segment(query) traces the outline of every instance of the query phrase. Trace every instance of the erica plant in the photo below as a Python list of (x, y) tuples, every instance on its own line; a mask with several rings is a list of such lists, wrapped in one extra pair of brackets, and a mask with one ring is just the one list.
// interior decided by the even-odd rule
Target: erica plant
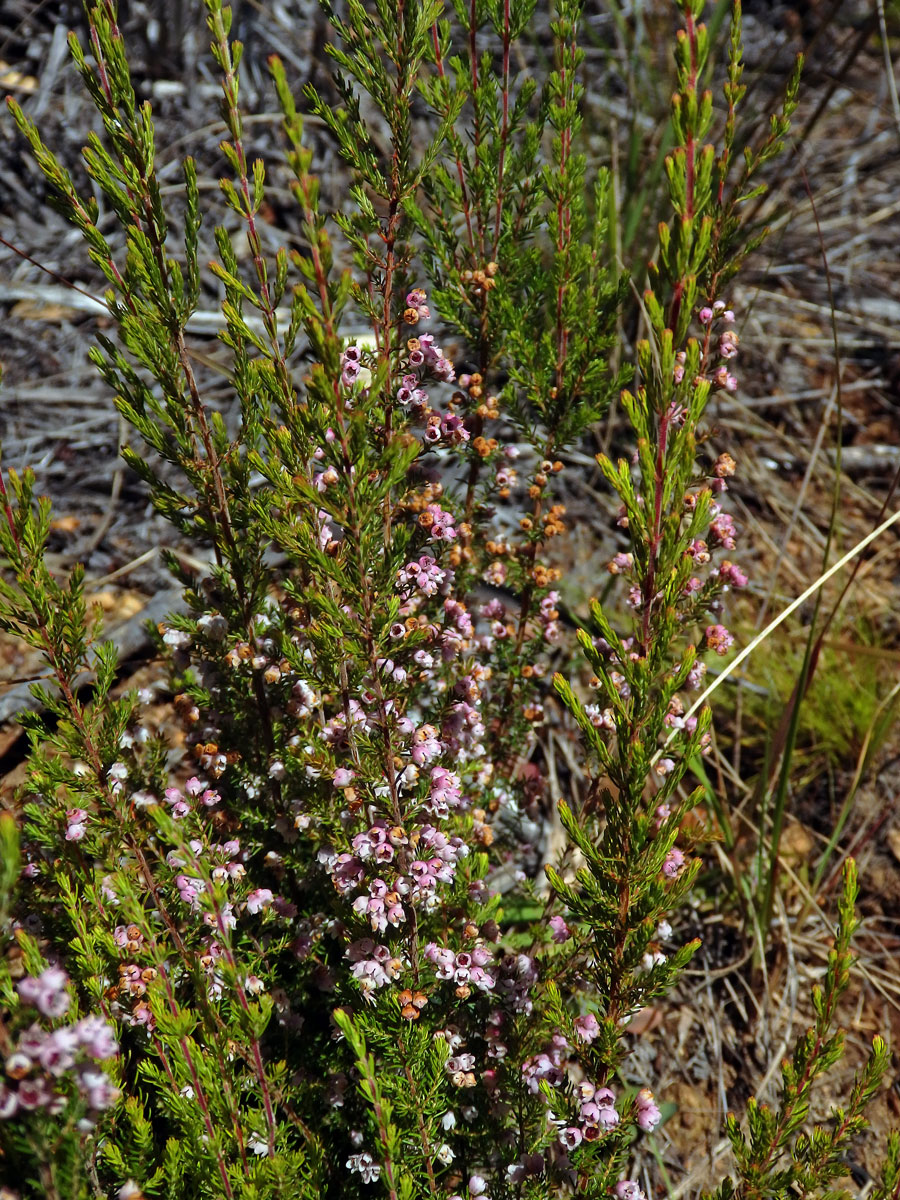
[[(82, 570), (60, 582), (44, 558), (50, 515), (28, 472), (4, 482), (2, 623), (42, 652), (41, 713), (24, 718), (31, 746), (21, 814), (3, 821), (0, 1160), (16, 1195), (152, 1197), (643, 1197), (634, 1154), (661, 1120), (661, 1099), (629, 1059), (628, 1019), (675, 984), (699, 943), (679, 943), (672, 924), (699, 871), (687, 771), (709, 746), (711, 712), (701, 701), (707, 659), (729, 651), (724, 593), (746, 586), (726, 491), (736, 460), (705, 453), (701, 421), (716, 389), (734, 390), (738, 339), (726, 287), (757, 236), (742, 229), (742, 206), (788, 130), (799, 73), (765, 142), (734, 166), (740, 83), (740, 8), (734, 9), (723, 119), (702, 87), (709, 48), (699, 0), (679, 2), (668, 223), (661, 225), (633, 363), (617, 333), (630, 284), (609, 254), (610, 176), (589, 168), (582, 149), (580, 5), (560, 0), (552, 15), (552, 62), (544, 80), (516, 68), (537, 7), (521, 0), (326, 4), (337, 108), (271, 60), (302, 246), (267, 255), (259, 229), (268, 169), (250, 154), (240, 102), (241, 49), (220, 0), (206, 0), (212, 55), (222, 82), (224, 201), (247, 237), (244, 256), (223, 224), (209, 273), (200, 260), (201, 196), (193, 160), (184, 159), (182, 204), (168, 212), (156, 167), (151, 106), (137, 103), (113, 0), (88, 8), (90, 42), (69, 47), (103, 125), (83, 150), (92, 193), (82, 193), (20, 106), (9, 107), (62, 212), (77, 227), (105, 280), (112, 332), (100, 335), (91, 356), (146, 450), (123, 452), (165, 519), (212, 555), (204, 573), (168, 557), (185, 602), (157, 631), (179, 739), (150, 726), (145, 694), (112, 694), (117, 653), (87, 612)], [(749, 1138), (732, 1122), (735, 1172), (716, 1195), (822, 1194), (886, 1064), (880, 1044), (834, 1133), (799, 1134), (813, 1077), (834, 1060), (835, 999), (847, 982), (855, 875), (849, 868), (841, 924), (815, 1028), (797, 1047), (779, 1114), (751, 1111)], [(584, 660), (568, 661), (552, 540), (566, 529), (561, 482), (616, 395), (630, 427), (621, 459), (597, 459), (619, 517), (609, 587), (578, 637)], [(553, 687), (581, 731), (579, 802), (558, 804), (566, 841), (542, 878), (529, 824), (547, 787), (536, 751)], [(191, 348), (187, 322), (213, 280), (218, 288), (237, 422), (215, 408)], [(303, 129), (304, 109), (326, 124), (350, 182), (343, 210), (326, 214)], [(882, 1195), (896, 1194), (894, 1146)]]

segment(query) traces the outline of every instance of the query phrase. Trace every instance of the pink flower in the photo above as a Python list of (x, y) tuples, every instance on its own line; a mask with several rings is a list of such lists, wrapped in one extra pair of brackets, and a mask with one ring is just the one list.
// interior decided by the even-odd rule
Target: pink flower
[(454, 518), (452, 514), (444, 510), (437, 504), (429, 504), (424, 513), (420, 514), (419, 522), (428, 532), (430, 539), (434, 541), (449, 541), (455, 539), (457, 535), (454, 526)]
[(44, 1079), (25, 1079), (20, 1082), (17, 1093), (18, 1106), (26, 1111), (32, 1111), (49, 1103), (51, 1095)]
[(601, 1032), (599, 1024), (594, 1013), (589, 1013), (575, 1018), (574, 1026), (576, 1035), (580, 1040), (589, 1044), (592, 1043)]
[(567, 1149), (574, 1149), (580, 1144), (583, 1139), (582, 1131), (577, 1126), (570, 1126), (561, 1130), (558, 1135), (558, 1139), (561, 1145)]
[(442, 749), (436, 728), (428, 723), (417, 729), (413, 735), (412, 741), (411, 756), (414, 763), (418, 766), (424, 765), (440, 755)]
[[(426, 293), (421, 289), (414, 289), (407, 294), (406, 299), (407, 310), (412, 310), (415, 314), (415, 319), (426, 319), (430, 317), (430, 311), (426, 303)], [(408, 323), (415, 323), (411, 319)]]
[[(83, 1018), (74, 1025), (71, 1031), (87, 1054), (94, 1059), (101, 1060), (117, 1056), (119, 1051), (113, 1027), (101, 1016), (93, 1014)], [(58, 1030), (56, 1034), (57, 1038), (62, 1031)]]
[(649, 1132), (656, 1128), (661, 1118), (661, 1113), (649, 1089), (640, 1090), (636, 1098), (637, 1114), (637, 1123), (642, 1130)]
[(46, 1017), (60, 1017), (69, 1009), (70, 998), (67, 991), (68, 975), (59, 967), (48, 967), (37, 977), (27, 977), (18, 982), (17, 989), (23, 1001), (33, 1005)]
[(572, 937), (572, 931), (563, 918), (558, 915), (554, 915), (549, 921), (553, 941), (558, 944), (562, 944)]
[(678, 874), (685, 861), (684, 854), (677, 847), (673, 847), (667, 855), (662, 868), (663, 874), (668, 878), (675, 878)]
[(86, 830), (87, 811), (76, 807), (75, 809), (67, 810), (66, 815), (67, 827), (65, 838), (68, 841), (76, 841), (80, 840), (85, 836)]
[(686, 687), (692, 690), (697, 690), (702, 686), (703, 680), (707, 672), (707, 664), (701, 661), (697, 661), (694, 665), (688, 675), (686, 681)]
[(748, 577), (737, 565), (725, 560), (720, 566), (718, 572), (719, 577), (722, 582), (737, 588), (741, 588), (746, 586), (748, 582)]
[(436, 817), (447, 818), (450, 808), (457, 808), (461, 802), (461, 783), (458, 776), (445, 768), (438, 766), (431, 769), (431, 785), (426, 804), (429, 812)]
[(341, 378), (344, 385), (349, 388), (353, 386), (359, 378), (362, 370), (361, 361), (361, 352), (358, 346), (353, 345), (347, 347), (341, 355)]
[(720, 387), (731, 392), (736, 392), (738, 385), (736, 377), (728, 371), (726, 367), (723, 365), (716, 369), (713, 375), (714, 382)]
[(611, 574), (616, 575), (630, 571), (633, 566), (633, 556), (631, 553), (619, 552), (607, 564), (607, 569)]
[(607, 1131), (616, 1127), (620, 1121), (619, 1115), (611, 1105), (605, 1105), (600, 1107), (598, 1121), (599, 1127)]
[(419, 559), (408, 562), (405, 567), (400, 569), (397, 574), (397, 587), (403, 591), (404, 595), (409, 595), (412, 586), (417, 587), (425, 596), (431, 596), (435, 594), (448, 576), (448, 572), (438, 566), (434, 558), (428, 555), (422, 555)]
[(272, 891), (266, 888), (257, 888), (248, 895), (246, 903), (247, 909), (251, 914), (256, 914), (271, 903), (274, 898)]
[(6, 1084), (0, 1082), (0, 1120), (6, 1120), (14, 1116), (18, 1106), (17, 1093), (9, 1089)]
[(727, 653), (734, 641), (733, 635), (721, 624), (708, 626), (705, 631), (706, 648), (714, 651), (721, 656)]
[(734, 549), (736, 532), (733, 519), (728, 513), (719, 513), (710, 524), (710, 540), (713, 545), (719, 545), (728, 550)]

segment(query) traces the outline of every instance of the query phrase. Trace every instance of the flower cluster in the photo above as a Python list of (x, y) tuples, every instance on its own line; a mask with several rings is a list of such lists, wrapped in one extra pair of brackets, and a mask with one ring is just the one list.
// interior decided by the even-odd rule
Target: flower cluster
[(630, 1180), (624, 1180), (617, 1183), (614, 1190), (614, 1194), (618, 1200), (647, 1200), (646, 1195), (640, 1187), (638, 1183)]
[(434, 558), (428, 555), (423, 555), (418, 560), (407, 563), (397, 574), (397, 585), (404, 599), (409, 600), (415, 587), (424, 597), (433, 597), (453, 574), (438, 566)]
[(70, 998), (68, 991), (68, 976), (60, 967), (47, 967), (38, 977), (27, 976), (18, 983), (17, 989), (23, 1002), (37, 1008), (40, 1013), (49, 1018), (61, 1017), (69, 1010)]
[(496, 985), (496, 979), (489, 969), (493, 961), (493, 953), (483, 945), (476, 945), (470, 950), (456, 953), (448, 948), (431, 942), (426, 945), (424, 955), (433, 966), (435, 978), (439, 981), (452, 981), (457, 985), (456, 994), (461, 999), (467, 998), (472, 987), (484, 993), (492, 992)]
[(643, 1088), (637, 1094), (635, 1101), (637, 1125), (645, 1132), (652, 1132), (661, 1121), (661, 1112), (655, 1101), (652, 1093), (648, 1088)]
[[(118, 1055), (118, 1046), (112, 1026), (102, 1016), (90, 1015), (68, 1024), (48, 1030), (35, 1023), (21, 1032), (15, 1045), (5, 1062), (5, 1078), (0, 1081), (0, 1120), (11, 1120), (15, 1115), (45, 1110), (52, 1115), (62, 1114), (70, 1101), (73, 1091), (66, 1081), (74, 1082), (74, 1090), (87, 1110), (78, 1120), (79, 1129), (85, 1131), (93, 1128), (98, 1114), (114, 1104), (120, 1093), (99, 1064)], [(38, 976), (27, 976), (16, 985), (22, 1002), (37, 1009), (44, 1017), (61, 1018), (69, 1009), (68, 976), (58, 967), (48, 967)]]
[[(127, 450), (158, 511), (204, 552), (168, 560), (184, 590), (184, 609), (156, 626), (166, 670), (141, 696), (111, 688), (113, 661), (86, 620), (81, 575), (62, 587), (44, 562), (47, 521), (27, 476), (0, 478), (0, 554), (12, 567), (0, 592), (0, 621), (45, 650), (54, 732), (42, 750), (34, 721), (21, 840), (0, 813), (0, 953), (20, 939), (22, 958), (2, 966), (0, 1157), (24, 1155), (23, 1181), (73, 1173), (79, 1187), (130, 1200), (174, 1180), (185, 1197), (286, 1187), (292, 1199), (429, 1192), (436, 1200), (587, 1193), (646, 1200), (636, 1181), (618, 1178), (638, 1132), (656, 1128), (661, 1113), (650, 1090), (624, 1091), (628, 1015), (672, 985), (692, 946), (666, 955), (667, 922), (694, 875), (686, 764), (710, 744), (708, 710), (690, 714), (683, 693), (702, 687), (707, 657), (729, 652), (723, 597), (748, 583), (726, 494), (737, 464), (727, 453), (708, 463), (700, 424), (709, 395), (737, 390), (735, 313), (714, 294), (695, 312), (697, 286), (716, 287), (744, 251), (731, 179), (739, 31), (732, 29), (725, 142), (692, 162), (710, 116), (696, 89), (706, 47), (696, 4), (678, 0), (685, 24), (676, 56), (675, 149), (664, 165), (674, 223), (663, 222), (645, 274), (647, 339), (623, 357), (620, 330), (632, 328), (625, 280), (598, 250), (596, 215), (615, 213), (602, 172), (590, 203), (576, 145), (581, 91), (578, 0), (556, 2), (544, 81), (512, 70), (534, 4), (447, 6), (447, 22), (399, 21), (391, 5), (346, 5), (326, 16), (342, 109), (307, 85), (305, 102), (334, 142), (351, 186), (333, 222), (323, 210), (290, 80), (272, 58), (302, 248), (267, 254), (265, 175), (240, 112), (240, 51), (222, 0), (207, 0), (207, 18), (224, 90), (225, 221), (216, 223), (227, 377), (236, 402), (227, 423), (208, 407), (215, 394), (183, 342), (204, 281), (199, 246), (201, 196), (192, 159), (184, 162), (183, 246), (174, 258), (148, 108), (138, 110), (112, 5), (89, 6), (90, 48), (72, 50), (101, 118), (84, 156), (96, 202), (64, 168), (14, 101), (10, 109), (54, 196), (109, 281), (110, 328), (93, 357), (150, 453)], [(582, 460), (581, 440), (619, 395), (637, 447), (632, 462), (596, 458), (620, 509), (609, 571), (625, 602), (592, 604), (595, 637), (579, 634), (599, 703), (585, 706), (560, 673), (567, 612), (560, 541), (567, 527), (563, 471)], [(120, 1075), (128, 1103), (114, 1108), (118, 1030), (129, 1055)], [(70, 1020), (75, 995), (97, 997), (98, 1013)], [(575, 721), (560, 726), (547, 699), (552, 687)], [(42, 950), (55, 965), (20, 980)], [(787, 120), (774, 120), (767, 148), (784, 140)], [(417, 262), (429, 273), (429, 292), (409, 273)], [(22, 1031), (18, 1011), (30, 1007), (40, 1018)], [(639, 396), (621, 391), (635, 367)], [(759, 165), (746, 150), (744, 183)]]
[(347, 1169), (360, 1175), (362, 1182), (367, 1183), (375, 1182), (380, 1178), (381, 1168), (375, 1161), (369, 1152), (360, 1152), (349, 1157), (346, 1162)]
[(351, 965), (352, 976), (357, 980), (364, 999), (372, 1001), (374, 992), (400, 977), (405, 965), (403, 957), (395, 955), (387, 945), (377, 944), (370, 938), (362, 938), (350, 944), (346, 951), (346, 956)]
[(79, 841), (83, 839), (86, 833), (88, 814), (86, 810), (79, 808), (66, 810), (66, 818), (67, 826), (65, 836), (66, 841)]
[(432, 503), (419, 515), (419, 525), (425, 531), (429, 540), (438, 542), (443, 541), (451, 541), (456, 538), (457, 534), (452, 513), (443, 510), (439, 504)]
[(574, 1149), (584, 1141), (595, 1141), (618, 1126), (621, 1118), (615, 1107), (615, 1094), (609, 1087), (597, 1087), (585, 1079), (575, 1087), (575, 1093), (578, 1104), (578, 1123), (567, 1125), (559, 1131), (558, 1138), (560, 1144), (567, 1150)]
[(355, 344), (346, 347), (341, 356), (341, 381), (348, 390), (360, 389), (364, 390), (368, 388), (372, 380), (372, 374), (370, 369), (363, 365), (363, 348)]

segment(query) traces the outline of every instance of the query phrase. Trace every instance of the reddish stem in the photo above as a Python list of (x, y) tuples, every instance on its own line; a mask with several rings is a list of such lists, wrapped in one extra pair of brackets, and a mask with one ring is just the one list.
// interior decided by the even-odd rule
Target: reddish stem
[[(274, 1158), (276, 1124), (269, 1086), (264, 1067), (258, 1039), (254, 1035), (249, 1038), (255, 1072), (262, 1096), (267, 1125), (268, 1154), (270, 1158)], [(250, 1006), (239, 973), (236, 960), (231, 949), (229, 934), (215, 895), (214, 889), (209, 881), (205, 880), (206, 890), (212, 901), (218, 929), (225, 958), (234, 973), (234, 987), (241, 1007), (245, 1014), (250, 1014)]]
[[(467, 232), (467, 239), (474, 258), (475, 243), (472, 222), (470, 202), (462, 159), (458, 152), (454, 152), (455, 162), (460, 188), (462, 210), (465, 219)], [(446, 76), (440, 47), (438, 27), (435, 23), (431, 29), (437, 71), (440, 79), (445, 80)]]
[(653, 524), (648, 559), (648, 567), (643, 590), (643, 650), (645, 655), (649, 653), (651, 634), (651, 618), (655, 592), (659, 550), (662, 538), (662, 511), (665, 483), (665, 461), (670, 413), (666, 411), (660, 415), (658, 432), (654, 492)]
[(496, 259), (498, 253), (501, 234), (501, 225), (504, 194), (504, 176), (505, 162), (509, 132), (509, 89), (511, 32), (510, 9), (510, 0), (504, 0), (503, 54), (502, 75), (502, 109), (497, 176), (497, 191), (495, 215), (495, 232), (492, 257)]

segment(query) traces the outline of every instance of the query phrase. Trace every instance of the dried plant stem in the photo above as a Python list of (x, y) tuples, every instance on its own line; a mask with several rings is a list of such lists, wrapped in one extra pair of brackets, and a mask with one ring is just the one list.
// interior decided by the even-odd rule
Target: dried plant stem
[[(900, 510), (897, 510), (871, 531), (810, 585), (740, 651), (719, 673), (690, 706), (685, 714), (686, 718), (694, 715), (704, 706), (709, 697), (721, 686), (770, 634), (843, 568), (900, 519)], [(654, 754), (653, 762), (658, 761), (665, 749), (671, 742), (674, 735), (670, 733), (663, 747)]]

